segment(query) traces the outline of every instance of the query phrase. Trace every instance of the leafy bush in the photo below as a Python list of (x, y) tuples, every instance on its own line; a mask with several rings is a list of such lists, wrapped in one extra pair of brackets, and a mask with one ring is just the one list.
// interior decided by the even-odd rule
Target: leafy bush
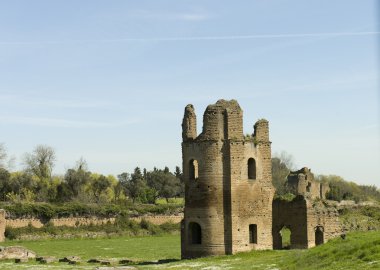
[(160, 227), (164, 232), (168, 233), (178, 231), (180, 230), (180, 223), (174, 223), (170, 221), (165, 223), (164, 223), (160, 225)]
[(287, 193), (283, 195), (275, 195), (275, 198), (274, 199), (284, 200), (285, 201), (289, 201), (289, 202), (295, 199), (297, 197), (293, 194), (291, 193)]
[[(60, 204), (38, 203), (20, 203), (12, 204), (4, 203), (0, 204), (1, 208), (6, 210), (10, 218), (26, 218), (30, 217), (39, 218), (47, 221), (52, 218), (68, 217), (75, 216), (87, 216), (110, 217), (115, 217), (122, 214), (127, 214), (134, 209), (137, 213), (141, 212), (145, 213), (149, 212), (149, 208), (145, 210), (145, 207), (137, 206), (135, 209), (124, 206), (112, 204), (101, 205), (97, 204), (84, 204), (72, 202), (73, 203)], [(153, 211), (158, 212), (160, 211), (155, 211), (154, 206)], [(172, 206), (166, 206), (170, 208)]]

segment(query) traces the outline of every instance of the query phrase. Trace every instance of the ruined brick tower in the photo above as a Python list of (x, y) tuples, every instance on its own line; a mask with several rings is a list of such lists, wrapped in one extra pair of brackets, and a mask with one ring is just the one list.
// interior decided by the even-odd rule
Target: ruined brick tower
[(186, 106), (182, 125), (182, 139), (183, 175), (185, 183), (185, 203), (184, 218), (181, 224), (181, 250), (182, 258), (190, 258), (213, 255), (229, 254), (256, 249), (272, 249), (272, 203), (274, 192), (271, 173), (271, 143), (269, 139), (268, 121), (264, 120), (257, 121), (254, 126), (254, 134), (247, 136), (243, 135), (243, 113), (237, 101), (233, 100), (229, 101), (220, 100), (215, 104), (208, 106), (203, 117), (203, 132), (197, 137), (196, 116), (192, 105)]

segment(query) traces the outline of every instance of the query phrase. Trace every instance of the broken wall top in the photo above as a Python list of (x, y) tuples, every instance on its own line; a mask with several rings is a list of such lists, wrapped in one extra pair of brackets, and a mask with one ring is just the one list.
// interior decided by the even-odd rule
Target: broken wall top
[[(236, 100), (225, 100), (221, 99), (214, 104), (207, 106), (203, 116), (203, 126), (202, 133), (197, 137), (196, 115), (194, 110), (194, 106), (190, 104), (186, 106), (182, 126), (182, 136), (184, 142), (195, 141), (210, 141), (225, 140), (244, 141), (243, 126), (243, 112), (240, 106)], [(254, 134), (255, 140), (260, 142), (269, 141), (269, 134), (268, 121), (264, 119), (260, 119), (254, 126)]]

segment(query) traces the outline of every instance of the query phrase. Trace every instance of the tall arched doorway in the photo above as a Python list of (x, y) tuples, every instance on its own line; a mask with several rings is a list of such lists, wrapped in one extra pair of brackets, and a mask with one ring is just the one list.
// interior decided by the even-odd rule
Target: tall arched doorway
[(198, 223), (194, 222), (190, 222), (188, 228), (188, 239), (190, 244), (202, 244), (202, 234), (201, 227)]
[(315, 244), (316, 246), (320, 245), (324, 243), (324, 230), (322, 226), (317, 226), (315, 230)]

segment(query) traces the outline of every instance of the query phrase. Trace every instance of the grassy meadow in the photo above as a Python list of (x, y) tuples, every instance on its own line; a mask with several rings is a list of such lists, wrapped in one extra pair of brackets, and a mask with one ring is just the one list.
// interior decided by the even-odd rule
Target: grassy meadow
[[(106, 258), (129, 259), (136, 261), (133, 266), (140, 269), (248, 269), (285, 270), (305, 269), (309, 270), (326, 269), (332, 270), (345, 269), (380, 269), (380, 231), (358, 232), (348, 234), (345, 240), (339, 238), (332, 240), (325, 244), (308, 250), (255, 251), (247, 253), (242, 253), (231, 256), (222, 256), (180, 261), (180, 239), (178, 235), (153, 236), (145, 237), (126, 237), (99, 239), (85, 239), (30, 241), (7, 241), (3, 245), (20, 245), (35, 251), (39, 255), (46, 255), (60, 257), (76, 255), (85, 260), (92, 258)], [(41, 265), (34, 262), (19, 265), (9, 261), (2, 261), (0, 265), (0, 269), (94, 269), (98, 266), (85, 263), (73, 266), (62, 263), (58, 263), (46, 265)]]

